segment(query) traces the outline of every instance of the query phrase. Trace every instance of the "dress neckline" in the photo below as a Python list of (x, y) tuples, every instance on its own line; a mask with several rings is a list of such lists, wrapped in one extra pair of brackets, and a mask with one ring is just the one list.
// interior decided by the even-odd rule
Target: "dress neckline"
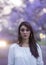
[(16, 43), (18, 46), (18, 47), (23, 48), (29, 49), (29, 47), (21, 46), (20, 45)]

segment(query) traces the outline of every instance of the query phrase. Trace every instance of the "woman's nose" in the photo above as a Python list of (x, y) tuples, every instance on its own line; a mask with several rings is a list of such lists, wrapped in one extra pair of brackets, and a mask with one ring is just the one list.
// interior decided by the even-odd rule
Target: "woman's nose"
[(26, 29), (24, 32), (25, 33), (27, 33)]

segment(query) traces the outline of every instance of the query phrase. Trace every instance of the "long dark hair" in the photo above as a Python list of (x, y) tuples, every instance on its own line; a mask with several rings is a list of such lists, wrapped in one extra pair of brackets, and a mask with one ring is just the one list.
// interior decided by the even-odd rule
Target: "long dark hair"
[(23, 27), (23, 25), (27, 27), (30, 31), (31, 33), (30, 32), (29, 43), (29, 47), (32, 54), (35, 58), (38, 58), (39, 54), (38, 53), (36, 41), (34, 35), (34, 33), (32, 27), (28, 22), (25, 21), (21, 23), (18, 29), (18, 37), (19, 43), (21, 46), (22, 40), (22, 36), (21, 38), (20, 29), (22, 25)]

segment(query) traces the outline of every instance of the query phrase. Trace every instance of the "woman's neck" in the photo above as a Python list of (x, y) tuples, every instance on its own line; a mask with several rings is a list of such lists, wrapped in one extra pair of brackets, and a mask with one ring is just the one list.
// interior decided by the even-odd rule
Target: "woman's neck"
[(23, 40), (22, 42), (22, 46), (27, 47), (29, 46), (29, 40)]

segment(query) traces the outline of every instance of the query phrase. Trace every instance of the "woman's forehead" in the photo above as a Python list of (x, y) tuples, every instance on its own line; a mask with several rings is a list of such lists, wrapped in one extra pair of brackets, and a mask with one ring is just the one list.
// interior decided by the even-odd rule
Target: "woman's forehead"
[(19, 28), (29, 28), (27, 26), (23, 25)]

